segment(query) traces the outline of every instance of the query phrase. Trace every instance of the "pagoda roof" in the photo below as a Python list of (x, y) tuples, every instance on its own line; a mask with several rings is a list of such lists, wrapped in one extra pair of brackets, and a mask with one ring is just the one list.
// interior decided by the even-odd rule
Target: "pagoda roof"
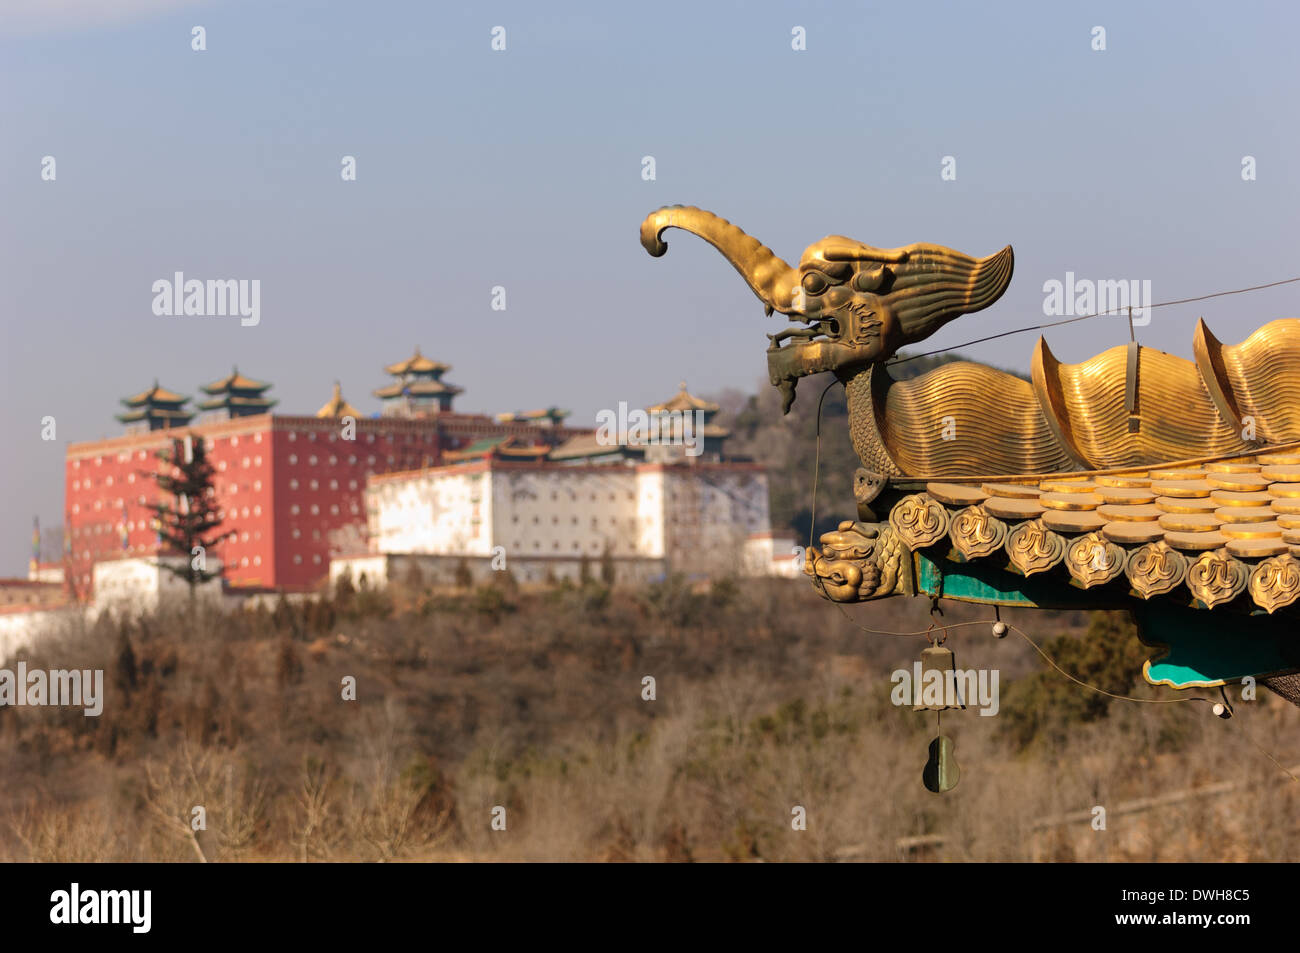
[(647, 408), (650, 413), (658, 413), (668, 411), (689, 411), (700, 410), (708, 413), (717, 412), (720, 408), (718, 404), (703, 400), (692, 395), (688, 392), (686, 384), (683, 380), (680, 385), (679, 392), (667, 401)]
[(138, 394), (125, 398), (120, 401), (124, 406), (133, 407), (147, 404), (156, 405), (163, 405), (170, 404), (178, 406), (188, 401), (190, 398), (162, 388), (156, 380), (151, 388)]
[[(904, 477), (890, 478), (913, 492), (891, 504), (887, 525), (909, 551), (955, 552), (954, 559), (1001, 568), (1011, 567), (1023, 577), (1041, 573), (1084, 589), (1114, 583), (1121, 592), (1130, 590), (1144, 600), (1167, 594), (1171, 601), (1199, 609), (1234, 606), (1273, 612), (1300, 601), (1300, 538), (1289, 527), (1300, 509), (1300, 442), (1251, 453), (1173, 462), (1160, 467), (1068, 472), (1052, 475), (947, 478), (943, 481)], [(843, 525), (840, 532), (822, 535), (823, 544), (834, 550), (849, 540)]]
[(462, 389), (456, 386), (433, 380), (419, 380), (408, 382), (398, 381), (385, 387), (373, 391), (374, 396), (386, 399), (407, 395), (412, 396), (433, 396), (441, 394), (449, 394), (453, 395), (461, 393)]
[(251, 391), (257, 393), (264, 391), (270, 387), (270, 383), (257, 381), (246, 377), (240, 374), (236, 368), (232, 368), (231, 374), (215, 382), (205, 385), (201, 389), (206, 393), (213, 395), (234, 391)]
[(644, 447), (631, 447), (624, 444), (609, 444), (600, 442), (595, 433), (578, 433), (549, 452), (548, 458), (556, 461), (585, 459), (609, 456), (630, 457), (640, 458), (644, 456)]
[(361, 412), (349, 403), (342, 397), (340, 384), (335, 382), (331, 399), (317, 411), (316, 416), (320, 418), (337, 418), (348, 416), (358, 419), (362, 416)]
[(414, 355), (405, 361), (385, 366), (385, 373), (392, 375), (399, 376), (415, 373), (442, 373), (451, 369), (450, 365), (431, 360), (421, 355), (420, 350), (416, 347)]
[(214, 410), (228, 407), (269, 409), (277, 404), (278, 400), (259, 397), (242, 397), (227, 393), (214, 399), (198, 403), (198, 408), (202, 410)]
[(115, 419), (123, 423), (129, 423), (142, 420), (153, 419), (163, 419), (176, 420), (182, 423), (188, 422), (195, 415), (187, 411), (156, 407), (144, 407), (121, 414), (115, 415)]
[(523, 422), (548, 419), (560, 420), (569, 416), (571, 411), (554, 407), (544, 409), (499, 413), (495, 418), (500, 422)]
[(545, 444), (529, 445), (519, 444), (514, 436), (486, 438), (475, 442), (462, 449), (444, 452), (443, 459), (454, 462), (464, 461), (486, 457), (499, 457), (521, 459), (541, 459), (549, 453), (551, 448)]

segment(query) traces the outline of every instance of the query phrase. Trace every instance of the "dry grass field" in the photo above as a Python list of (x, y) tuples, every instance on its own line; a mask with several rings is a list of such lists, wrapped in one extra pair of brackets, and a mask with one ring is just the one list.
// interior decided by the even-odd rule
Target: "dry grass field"
[[(1051, 673), (1023, 640), (995, 640), (984, 625), (958, 629), (948, 641), (961, 668), (998, 668), (1003, 696), (997, 717), (950, 711), (943, 719), (963, 775), (958, 788), (939, 797), (922, 788), (921, 773), (936, 716), (891, 704), (889, 672), (911, 666), (924, 640), (865, 635), (848, 616), (874, 628), (921, 631), (929, 622), (925, 601), (897, 599), (840, 613), (801, 581), (769, 581), (702, 591), (672, 579), (645, 592), (611, 591), (598, 583), (522, 593), (513, 588), (356, 594), (268, 612), (110, 620), (49, 642), (25, 658), (30, 666), (104, 668), (108, 692), (102, 717), (50, 708), (0, 708), (0, 859), (88, 861), (476, 861), (1072, 861), (1275, 861), (1293, 858), (1300, 846), (1300, 784), (1284, 779), (1248, 737), (1289, 766), (1300, 761), (1300, 712), (1264, 691), (1228, 722), (1212, 717), (1208, 705), (1108, 702)], [(1161, 698), (1138, 675), (1142, 651), (1122, 617), (1023, 612), (1014, 617), (1073, 672), (1112, 691)], [(945, 621), (986, 618), (988, 610), (948, 605)], [(344, 677), (356, 678), (356, 701), (341, 698)], [(1093, 807), (1107, 809), (1106, 830), (1093, 830)], [(195, 806), (206, 811), (206, 830), (190, 829)], [(493, 808), (505, 807), (505, 830), (492, 830)], [(656, 699), (642, 699), (643, 677), (655, 678)], [(791, 829), (795, 806), (806, 811), (806, 830)]]

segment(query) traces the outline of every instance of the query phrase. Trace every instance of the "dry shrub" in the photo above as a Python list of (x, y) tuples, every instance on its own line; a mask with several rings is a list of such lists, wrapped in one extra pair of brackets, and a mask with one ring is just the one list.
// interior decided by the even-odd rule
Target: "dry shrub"
[[(1300, 783), (1283, 782), (1249, 738), (1290, 766), (1300, 760), (1300, 713), (1274, 698), (1239, 704), (1233, 721), (1214, 719), (1205, 705), (1082, 704), (1069, 682), (1052, 682), (1030, 648), (1017, 640), (995, 641), (983, 625), (955, 630), (950, 642), (960, 667), (1000, 669), (1005, 713), (988, 719), (973, 711), (945, 713), (942, 730), (954, 740), (962, 783), (943, 797), (929, 794), (919, 783), (936, 717), (891, 705), (889, 672), (912, 666), (922, 639), (872, 637), (857, 626), (922, 632), (930, 622), (924, 601), (896, 599), (839, 613), (798, 582), (762, 581), (715, 593), (674, 580), (641, 594), (593, 581), (551, 590), (447, 591), (431, 588), (399, 600), (343, 593), (344, 603), (282, 601), (274, 610), (110, 620), (53, 638), (25, 657), (31, 667), (104, 667), (109, 690), (101, 718), (55, 709), (0, 709), (0, 756), (8, 782), (0, 794), (0, 860), (208, 860), (989, 861), (1284, 860), (1300, 848)], [(1090, 621), (1083, 613), (1008, 613), (1040, 641), (1082, 635)], [(1103, 658), (1084, 645), (1069, 658), (1122, 679), (1131, 645)], [(943, 622), (987, 619), (979, 607), (946, 606)], [(356, 678), (357, 701), (341, 699), (342, 677)], [(206, 808), (207, 831), (191, 830), (192, 808)], [(1106, 830), (1091, 828), (1093, 806), (1107, 809)], [(506, 808), (506, 831), (490, 828), (493, 808)], [(656, 699), (640, 697), (645, 675), (656, 678)], [(794, 808), (806, 812), (807, 830), (791, 829)], [(1112, 618), (1096, 623), (1114, 634), (1121, 623)], [(1142, 803), (1182, 792), (1172, 803)]]

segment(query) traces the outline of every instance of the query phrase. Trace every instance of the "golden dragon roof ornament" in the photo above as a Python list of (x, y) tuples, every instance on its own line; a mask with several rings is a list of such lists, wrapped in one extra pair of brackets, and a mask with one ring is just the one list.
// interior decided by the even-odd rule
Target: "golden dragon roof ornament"
[[(823, 596), (839, 603), (918, 594), (998, 605), (1129, 609), (1145, 639), (1166, 649), (1144, 669), (1149, 681), (1179, 687), (1207, 686), (1255, 675), (1300, 705), (1300, 639), (1295, 634), (1300, 592), (1300, 319), (1274, 320), (1234, 346), (1220, 343), (1201, 320), (1194, 333), (1194, 362), (1130, 342), (1073, 365), (1059, 362), (1040, 337), (1033, 356), (1031, 381), (970, 361), (946, 363), (910, 381), (894, 380), (883, 365), (904, 346), (923, 340), (953, 318), (989, 307), (1005, 292), (1014, 270), (1010, 246), (982, 259), (929, 243), (884, 250), (834, 234), (807, 247), (795, 268), (733, 224), (700, 208), (676, 206), (655, 210), (641, 223), (640, 242), (654, 257), (665, 254), (664, 231), (680, 227), (715, 245), (745, 279), (770, 314), (777, 310), (800, 325), (768, 336), (767, 368), (789, 411), (799, 377), (832, 371), (846, 387), (851, 438), (863, 465), (853, 481), (858, 520), (846, 520), (807, 551), (805, 570)], [(1234, 639), (1224, 637), (1205, 609), (1234, 615)]]
[(641, 223), (641, 243), (654, 256), (665, 254), (664, 230), (677, 227), (704, 238), (723, 253), (771, 312), (778, 311), (803, 325), (769, 336), (768, 369), (788, 412), (799, 377), (831, 370), (845, 383), (853, 444), (866, 469), (890, 477), (946, 477), (1045, 474), (1133, 467), (1243, 452), (1300, 439), (1300, 319), (1273, 321), (1237, 346), (1223, 346), (1201, 321), (1194, 337), (1195, 362), (1134, 344), (1115, 347), (1079, 364), (1061, 364), (1040, 337), (1033, 359), (1032, 383), (981, 364), (953, 361), (910, 381), (895, 381), (881, 365), (905, 346), (925, 339), (950, 320), (992, 306), (1009, 285), (1014, 264), (1011, 246), (980, 260), (927, 242), (886, 250), (833, 234), (807, 247), (795, 268), (730, 222), (700, 208), (675, 206), (654, 211)]

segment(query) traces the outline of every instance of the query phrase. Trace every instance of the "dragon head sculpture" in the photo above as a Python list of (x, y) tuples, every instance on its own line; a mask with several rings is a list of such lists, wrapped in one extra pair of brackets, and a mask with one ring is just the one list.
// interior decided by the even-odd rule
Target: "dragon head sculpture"
[(810, 547), (805, 554), (804, 574), (812, 578), (819, 593), (830, 601), (845, 603), (859, 602), (897, 594), (910, 594), (913, 587), (910, 555), (893, 529), (887, 524), (868, 524), (856, 521), (842, 521), (835, 532), (825, 533), (819, 538), (823, 548)]
[(1004, 293), (1013, 272), (1013, 254), (1010, 246), (989, 257), (977, 260), (942, 246), (920, 243), (894, 249), (882, 249), (832, 234), (806, 248), (796, 269), (735, 225), (709, 212), (695, 207), (671, 206), (650, 213), (640, 227), (640, 241), (652, 256), (662, 256), (668, 250), (661, 233), (672, 226), (694, 233), (716, 247), (737, 269), (764, 304), (767, 315), (776, 310), (805, 325), (769, 335), (768, 363), (770, 380), (782, 391), (784, 413), (794, 402), (796, 383), (801, 376), (883, 362), (904, 346), (928, 337), (952, 318), (988, 307)]

